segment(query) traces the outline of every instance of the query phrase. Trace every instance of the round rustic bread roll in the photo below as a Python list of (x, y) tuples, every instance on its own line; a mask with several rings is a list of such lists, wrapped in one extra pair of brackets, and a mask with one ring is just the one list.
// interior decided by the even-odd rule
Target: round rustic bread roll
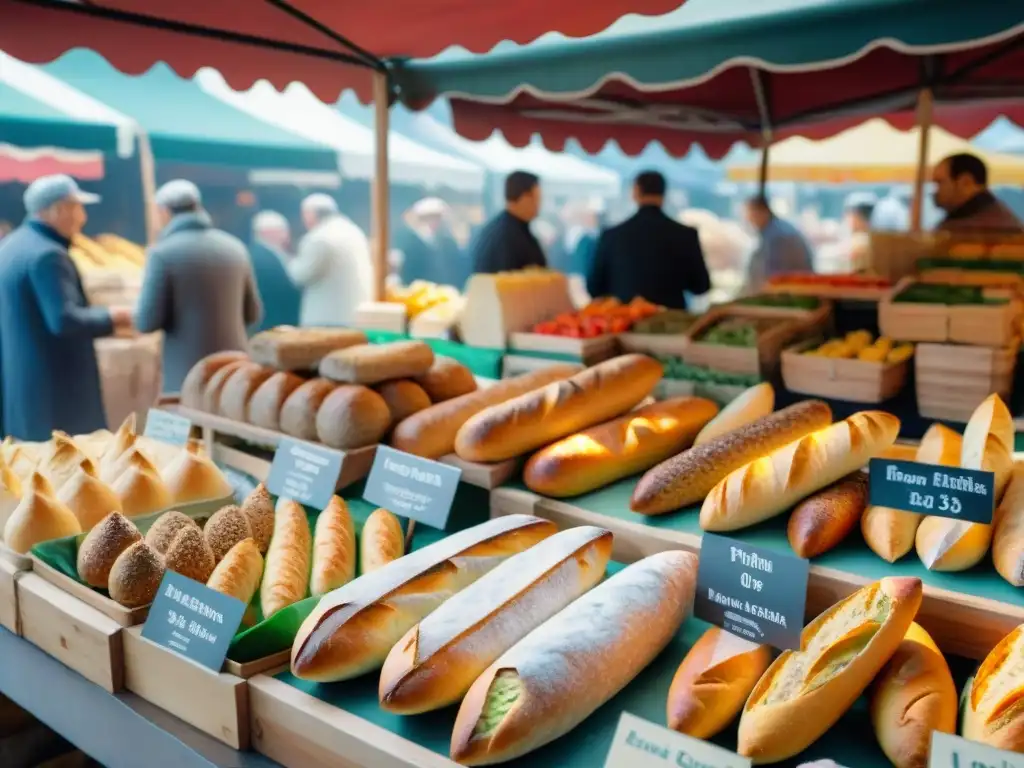
[(166, 568), (181, 575), (204, 584), (208, 580), (216, 565), (213, 552), (206, 542), (202, 532), (193, 527), (183, 527), (176, 535), (167, 549), (164, 559)]
[(154, 600), (165, 571), (164, 562), (158, 553), (142, 539), (131, 545), (118, 556), (111, 569), (108, 582), (108, 590), (111, 598), (123, 606), (131, 608), (147, 605)]
[(219, 370), (230, 363), (241, 361), (247, 359), (245, 353), (238, 351), (225, 351), (211, 354), (198, 361), (189, 372), (184, 381), (180, 392), (182, 405), (199, 410), (203, 409), (203, 395), (210, 378)]
[(242, 422), (246, 420), (248, 403), (258, 387), (274, 374), (274, 370), (251, 362), (245, 362), (236, 369), (225, 382), (219, 401), (219, 414), (233, 420)]
[(80, 544), (77, 555), (76, 566), (80, 578), (90, 586), (103, 589), (107, 588), (110, 572), (119, 555), (131, 545), (141, 540), (142, 536), (137, 527), (119, 512), (111, 512), (92, 528)]
[(453, 358), (442, 356), (436, 356), (429, 370), (425, 373), (414, 378), (414, 381), (422, 387), (433, 403), (437, 403), (458, 397), (475, 391), (478, 387), (475, 377), (470, 369)]
[(253, 532), (253, 538), (261, 555), (266, 554), (274, 530), (274, 504), (264, 484), (260, 483), (245, 499), (241, 506), (242, 512), (247, 516)]
[(320, 377), (306, 382), (293, 391), (286, 400), (280, 412), (280, 431), (295, 437), (309, 441), (317, 441), (317, 416), (322, 403), (337, 386), (334, 382)]
[(280, 417), (283, 406), (289, 396), (304, 383), (305, 379), (291, 372), (282, 371), (275, 373), (268, 378), (258, 387), (249, 400), (247, 408), (246, 419), (252, 425), (276, 431), (281, 430)]
[(244, 539), (253, 537), (253, 530), (248, 518), (237, 505), (231, 505), (223, 508), (214, 514), (206, 524), (203, 530), (204, 538), (212, 551), (216, 562), (219, 562), (234, 544)]
[(216, 371), (208, 380), (203, 390), (202, 399), (202, 411), (214, 414), (220, 414), (220, 399), (227, 382), (236, 371), (249, 363), (248, 358), (242, 358), (228, 363)]
[(388, 381), (373, 387), (383, 398), (391, 415), (391, 426), (411, 415), (431, 406), (431, 400), (427, 393), (419, 384), (407, 379)]
[(180, 530), (190, 527), (201, 533), (201, 529), (197, 522), (179, 511), (171, 510), (161, 515), (148, 530), (145, 536), (146, 542), (161, 555), (165, 554), (171, 543)]
[(316, 418), (316, 435), (320, 442), (341, 450), (350, 450), (378, 443), (390, 427), (391, 415), (384, 398), (376, 392), (360, 385), (341, 385), (328, 395), (321, 405)]

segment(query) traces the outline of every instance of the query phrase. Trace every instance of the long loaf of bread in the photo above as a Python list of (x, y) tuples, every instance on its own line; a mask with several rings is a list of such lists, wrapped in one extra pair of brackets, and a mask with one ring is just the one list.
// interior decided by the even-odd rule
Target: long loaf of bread
[(582, 494), (642, 471), (688, 447), (701, 429), (719, 410), (714, 402), (701, 398), (682, 397), (658, 402), (640, 408), (609, 422), (579, 432), (544, 448), (531, 457), (524, 468), (524, 484), (537, 493), (556, 498)]
[(1021, 706), (1024, 694), (1024, 625), (1019, 625), (997, 644), (985, 659), (965, 693), (965, 703), (961, 729), (963, 737), (1000, 749), (1024, 753), (1024, 711)]
[(1015, 462), (1011, 478), (997, 511), (992, 548), (993, 562), (998, 573), (1012, 585), (1024, 588), (1024, 462)]
[(353, 523), (346, 503), (339, 496), (332, 496), (328, 505), (317, 518), (314, 535), (312, 568), (310, 582), (310, 594), (316, 596), (320, 596), (349, 582), (355, 577), (356, 563), (356, 543)]
[(303, 679), (321, 682), (345, 680), (380, 667), (391, 649), (414, 625), (452, 596), (488, 572), (504, 560), (525, 550), (556, 532), (556, 526), (548, 521), (526, 515), (509, 515), (463, 530), (356, 579), (325, 596), (302, 624), (292, 646), (291, 665), (293, 674)]
[(831, 423), (832, 414), (828, 405), (821, 401), (810, 400), (793, 405), (714, 438), (666, 460), (649, 470), (639, 481), (631, 498), (630, 509), (641, 514), (653, 515), (669, 512), (702, 501), (715, 486), (732, 472), (759, 458)]
[(486, 409), (471, 418), (459, 429), (455, 442), (455, 451), (463, 460), (481, 462), (497, 462), (523, 455), (576, 432), (616, 417), (630, 410), (651, 393), (662, 376), (662, 365), (652, 358), (637, 353), (617, 357), (586, 369), (566, 380), (557, 382)]
[(457, 714), (451, 744), (451, 759), (468, 766), (495, 764), (517, 758), (554, 740), (577, 726), (599, 707), (615, 695), (660, 653), (681, 626), (692, 604), (697, 570), (697, 556), (679, 551), (666, 551), (648, 557), (623, 569), (536, 628), (491, 664), (470, 688)]
[(391, 650), (382, 668), (379, 690), (382, 708), (408, 716), (459, 702), (478, 676), (500, 656), (523, 637), (601, 581), (611, 553), (612, 534), (604, 529), (586, 526), (563, 530), (502, 564), (437, 608), (404, 636)]
[(803, 558), (815, 557), (835, 547), (856, 527), (867, 505), (868, 497), (868, 475), (858, 470), (805, 499), (796, 506), (790, 516), (787, 526), (787, 536), (794, 553)]
[(738, 753), (758, 764), (778, 762), (799, 754), (824, 734), (853, 704), (896, 650), (915, 616), (922, 600), (922, 584), (917, 578), (885, 578), (862, 588), (820, 615), (802, 631), (800, 651), (784, 651), (762, 676), (743, 708), (738, 733)]
[(360, 574), (365, 574), (379, 569), (404, 555), (405, 540), (401, 524), (397, 517), (386, 509), (378, 508), (369, 515), (362, 528), (360, 539), (360, 551), (359, 564)]
[(405, 452), (428, 458), (436, 459), (453, 452), (458, 431), (468, 419), (487, 408), (506, 401), (554, 382), (567, 379), (579, 371), (579, 366), (557, 364), (526, 374), (499, 382), (487, 388), (478, 390), (434, 405), (416, 413), (400, 422), (393, 430), (391, 442), (394, 447)]
[(268, 618), (278, 611), (304, 598), (308, 590), (310, 567), (311, 534), (307, 517), (302, 505), (290, 500), (280, 500), (276, 510), (273, 534), (266, 557), (265, 572), (261, 589), (261, 606), (264, 617)]

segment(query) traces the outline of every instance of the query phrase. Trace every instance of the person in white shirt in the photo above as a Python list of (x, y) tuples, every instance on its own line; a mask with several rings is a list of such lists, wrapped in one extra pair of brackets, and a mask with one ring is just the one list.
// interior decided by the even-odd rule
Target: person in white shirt
[(373, 264), (368, 239), (360, 228), (348, 218), (339, 212), (336, 201), (325, 193), (309, 195), (301, 204), (301, 215), (308, 231), (299, 244), (296, 256), (287, 263), (289, 278), (303, 291), (300, 314), (300, 324), (304, 326), (326, 326), (349, 325), (354, 321), (356, 309), (361, 303), (372, 300), (375, 281)]

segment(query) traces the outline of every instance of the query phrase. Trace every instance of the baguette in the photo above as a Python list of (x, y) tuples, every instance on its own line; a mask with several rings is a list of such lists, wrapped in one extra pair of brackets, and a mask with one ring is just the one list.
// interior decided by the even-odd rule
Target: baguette
[(992, 548), (993, 562), (998, 573), (1011, 584), (1018, 587), (1024, 587), (1024, 462), (1016, 462), (1014, 466), (1010, 482), (1004, 494), (997, 512)]
[(746, 390), (724, 407), (719, 414), (704, 427), (694, 441), (695, 447), (704, 444), (765, 417), (773, 412), (775, 401), (774, 389), (770, 383), (762, 382)]
[(642, 476), (632, 494), (630, 509), (641, 514), (656, 515), (682, 508), (702, 501), (712, 489), (732, 472), (759, 458), (831, 423), (832, 414), (828, 405), (821, 401), (812, 400), (798, 403), (688, 450), (657, 465)]
[(689, 447), (697, 433), (718, 411), (717, 404), (702, 398), (681, 397), (653, 403), (613, 420), (572, 435), (544, 448), (532, 456), (525, 466), (523, 477), (525, 484), (537, 494), (558, 498), (582, 494), (642, 471)]
[(450, 599), (412, 628), (392, 649), (384, 663), (379, 686), (380, 706), (389, 711), (409, 716), (460, 702), (474, 681), (488, 666), (518, 641), (601, 581), (611, 553), (612, 535), (608, 530), (587, 526), (564, 530), (506, 561)]
[(280, 431), (280, 417), (281, 411), (288, 397), (304, 383), (304, 379), (293, 373), (282, 371), (278, 371), (268, 378), (256, 389), (248, 403), (246, 414), (246, 420), (252, 425), (275, 431)]
[(695, 738), (706, 740), (721, 732), (739, 713), (753, 688), (771, 663), (772, 653), (770, 646), (755, 644), (716, 627), (707, 630), (685, 656), (672, 681), (667, 700), (667, 723), (669, 728)]
[(377, 345), (359, 345), (330, 353), (321, 360), (318, 369), (321, 376), (339, 383), (370, 385), (393, 379), (412, 378), (426, 373), (434, 362), (434, 353), (429, 345), (421, 341), (400, 341)]
[(703, 530), (716, 532), (737, 530), (766, 520), (784, 511), (803, 498), (865, 465), (870, 458), (893, 444), (899, 432), (900, 422), (894, 415), (878, 411), (866, 411), (857, 413), (845, 420), (805, 436), (731, 473), (709, 493), (700, 511), (700, 524)]
[[(973, 413), (965, 428), (959, 464), (962, 468), (989, 471), (995, 473), (995, 490), (993, 505), (999, 504), (1013, 468), (1014, 429), (1012, 416), (998, 395), (991, 395)], [(919, 558), (930, 571), (961, 571), (971, 568), (982, 560), (988, 551), (992, 541), (993, 525), (976, 523), (929, 515), (922, 520), (916, 534), (915, 545)]]
[(239, 366), (226, 381), (220, 395), (219, 402), (219, 414), (229, 419), (240, 422), (245, 422), (249, 403), (256, 390), (274, 373), (273, 369), (264, 367), (256, 363), (247, 362)]
[(456, 435), (467, 420), (489, 407), (506, 401), (558, 381), (568, 379), (580, 369), (576, 366), (557, 364), (543, 369), (499, 382), (490, 387), (472, 392), (432, 406), (409, 417), (398, 424), (392, 433), (391, 444), (399, 450), (426, 458), (437, 459), (454, 451)]
[(395, 515), (383, 508), (377, 508), (367, 519), (362, 528), (360, 539), (360, 574), (366, 574), (379, 569), (404, 555), (404, 536), (401, 524)]
[(458, 711), (451, 741), (451, 758), (464, 766), (487, 765), (518, 758), (572, 730), (618, 692), (658, 655), (678, 630), (692, 605), (697, 569), (697, 556), (679, 551), (666, 551), (646, 558), (627, 567), (575, 601), (525, 637), (491, 664), (471, 687)]
[(917, 624), (912, 623), (900, 645), (873, 684), (870, 703), (872, 725), (880, 746), (895, 768), (927, 768), (932, 731), (955, 734), (957, 714), (957, 691), (946, 661), (928, 633)]
[[(891, 563), (901, 558), (913, 549), (917, 531), (924, 517), (917, 513), (889, 508), (868, 506), (861, 520), (862, 534), (867, 544), (878, 556)], [(933, 424), (926, 432), (912, 459), (919, 462), (947, 466), (958, 466), (961, 449), (961, 435), (941, 424)]]
[(885, 578), (862, 588), (825, 611), (802, 631), (800, 651), (784, 651), (760, 679), (744, 706), (739, 726), (737, 752), (758, 764), (778, 762), (799, 754), (832, 727), (868, 686), (898, 647), (915, 616), (922, 600), (922, 584), (917, 578)]
[(321, 405), (337, 385), (323, 378), (318, 378), (307, 381), (298, 387), (289, 395), (281, 409), (279, 420), (281, 432), (308, 441), (318, 441), (317, 426), (317, 418)]
[(1012, 752), (1024, 752), (1024, 663), (1024, 625), (1019, 625), (996, 645), (986, 658), (965, 691), (965, 703), (962, 722), (962, 735), (967, 739)]
[[(245, 353), (237, 351), (226, 351), (212, 354), (203, 358), (192, 367), (183, 382), (180, 395), (182, 405), (193, 409), (204, 410), (204, 392), (212, 376), (228, 364), (247, 361)], [(134, 434), (134, 423), (132, 431)]]
[(259, 587), (264, 565), (262, 556), (254, 540), (250, 538), (242, 540), (233, 546), (213, 570), (207, 583), (208, 587), (229, 596), (236, 598), (248, 606)]
[(302, 624), (293, 644), (291, 658), (292, 673), (298, 678), (319, 682), (345, 680), (379, 668), (390, 650), (409, 629), (442, 603), (508, 558), (525, 550), (555, 533), (554, 523), (525, 515), (512, 515), (492, 520), (454, 534), (361, 577), (326, 595)]
[(337, 588), (352, 580), (355, 576), (356, 558), (355, 534), (352, 520), (346, 503), (339, 496), (332, 496), (328, 505), (319, 515), (315, 525), (310, 592), (314, 596), (320, 596)]
[(617, 357), (584, 370), (565, 381), (559, 381), (486, 409), (467, 420), (457, 432), (454, 451), (464, 460), (479, 462), (497, 462), (523, 455), (576, 432), (616, 417), (630, 410), (651, 393), (662, 376), (662, 365), (652, 358), (637, 353)]
[(307, 516), (302, 506), (292, 500), (281, 500), (277, 506), (273, 534), (265, 561), (265, 571), (261, 591), (261, 606), (264, 617), (269, 618), (278, 611), (304, 598), (309, 585), (311, 537)]
[(787, 528), (788, 540), (795, 553), (802, 558), (812, 558), (830, 550), (839, 544), (857, 525), (867, 505), (868, 497), (868, 475), (861, 471), (857, 471), (812, 495), (797, 505), (790, 516)]
[(333, 351), (367, 343), (367, 335), (361, 331), (341, 328), (330, 328), (278, 326), (256, 334), (250, 340), (249, 345), (252, 358), (257, 363), (282, 371), (304, 371), (315, 370), (323, 357)]

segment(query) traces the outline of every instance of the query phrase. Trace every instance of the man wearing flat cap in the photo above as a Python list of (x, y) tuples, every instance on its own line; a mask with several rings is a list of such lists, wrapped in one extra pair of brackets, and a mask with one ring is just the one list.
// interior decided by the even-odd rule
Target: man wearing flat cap
[(215, 352), (247, 349), (247, 327), (261, 321), (263, 309), (245, 244), (233, 236), (214, 227), (211, 218), (203, 208), (199, 189), (187, 180), (173, 180), (158, 189), (155, 198), (160, 233), (156, 242), (147, 252), (145, 273), (135, 320), (138, 330), (144, 333), (163, 331), (163, 392), (178, 392), (185, 377), (194, 364), (204, 357)]
[(131, 329), (131, 309), (96, 307), (89, 305), (78, 273), (67, 252), (74, 237), (80, 234), (87, 219), (85, 205), (100, 201), (98, 196), (82, 191), (70, 176), (55, 175), (40, 178), (28, 186), (23, 198), (28, 215), (23, 224), (0, 242), (0, 431), (26, 441), (46, 441), (55, 429), (78, 435), (107, 427), (94, 340)]

